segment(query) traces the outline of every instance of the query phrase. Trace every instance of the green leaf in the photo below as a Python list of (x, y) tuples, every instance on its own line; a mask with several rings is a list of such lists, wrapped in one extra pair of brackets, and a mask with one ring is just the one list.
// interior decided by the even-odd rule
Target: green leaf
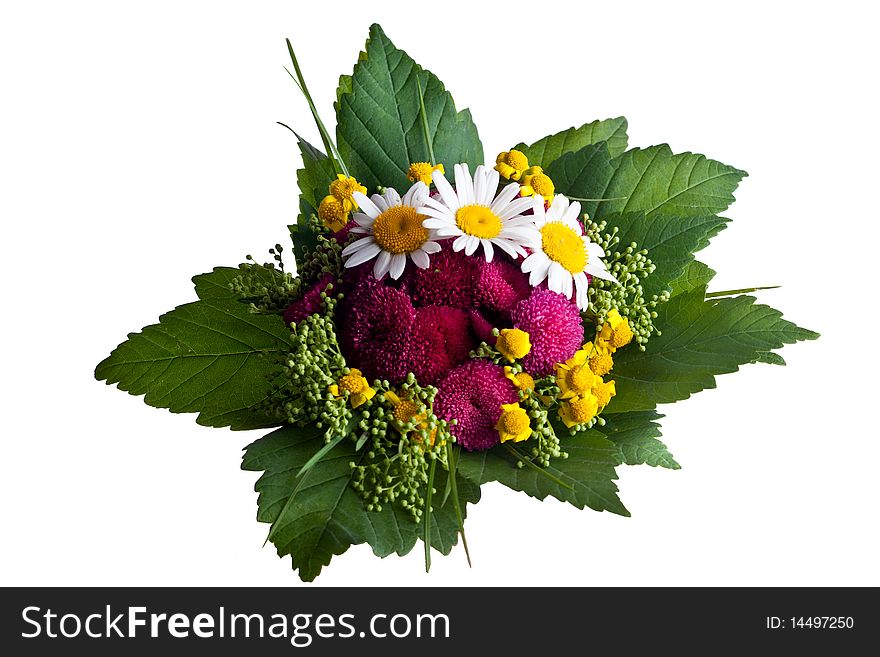
[(601, 432), (619, 448), (622, 462), (628, 465), (646, 464), (655, 467), (661, 467), (680, 470), (680, 466), (674, 459), (664, 444), (658, 439), (661, 435), (660, 425), (657, 421), (664, 416), (652, 410), (648, 411), (617, 414), (602, 414), (606, 424), (597, 428)]
[(95, 377), (134, 395), (145, 395), (145, 403), (177, 413), (198, 412), (198, 424), (216, 427), (229, 426), (236, 430), (271, 426), (277, 423), (255, 408), (272, 393), (267, 375), (276, 360), (286, 355), (289, 348), (289, 333), (279, 316), (250, 314), (246, 306), (211, 300), (186, 304), (162, 316), (159, 323), (132, 334), (96, 367)]
[(674, 154), (666, 144), (642, 149), (630, 150), (614, 160), (614, 173), (605, 188), (591, 190), (591, 197), (617, 199), (600, 202), (594, 214), (597, 219), (614, 213), (643, 212), (649, 219), (661, 213), (683, 217), (716, 215), (724, 211), (734, 200), (733, 193), (746, 172), (693, 153)]
[(762, 363), (774, 365), (785, 366), (786, 363), (783, 357), (776, 353), (772, 352), (763, 352), (758, 354), (752, 362), (757, 363)]
[(275, 270), (262, 267), (256, 267), (246, 262), (236, 267), (216, 267), (210, 272), (194, 276), (192, 280), (195, 286), (196, 294), (200, 300), (218, 303), (225, 302), (239, 302), (239, 297), (231, 290), (229, 286), (235, 278), (246, 272), (251, 275), (256, 274), (269, 285), (277, 283), (276, 277), (280, 274)]
[[(351, 440), (343, 440), (298, 479), (297, 474), (322, 446), (319, 429), (285, 426), (247, 446), (242, 465), (243, 470), (264, 471), (254, 487), (258, 493), (258, 521), (276, 525), (271, 538), (280, 556), (291, 555), (293, 567), (304, 581), (312, 581), (335, 555), (343, 554), (351, 545), (369, 543), (377, 556), (384, 557), (393, 553), (404, 555), (412, 549), (424, 531), (408, 514), (392, 505), (384, 505), (381, 512), (367, 512), (362, 500), (350, 485), (351, 471), (349, 463), (360, 459)], [(447, 555), (457, 541), (458, 522), (451, 504), (440, 508), (434, 506), (432, 516), (432, 547)], [(476, 503), (479, 499), (479, 487), (459, 477), (458, 488), (464, 514), (465, 502)], [(434, 486), (439, 491), (446, 482), (444, 470), (438, 468)]]
[(693, 253), (706, 247), (710, 239), (726, 227), (729, 220), (715, 216), (687, 216), (657, 215), (649, 219), (643, 213), (616, 214), (605, 217), (610, 227), (617, 227), (621, 250), (634, 241), (641, 248), (648, 249), (648, 255), (657, 269), (643, 281), (644, 295), (648, 298), (669, 288), (672, 281), (679, 277), (693, 260)]
[(590, 199), (592, 200), (580, 200), (582, 212), (593, 217), (600, 202), (592, 199), (604, 199), (605, 190), (614, 174), (614, 164), (605, 141), (583, 147), (577, 151), (566, 153), (552, 162), (545, 170), (553, 181), (557, 192), (578, 199)]
[(563, 449), (570, 455), (567, 459), (555, 459), (545, 470), (554, 477), (568, 484), (571, 488), (563, 487), (530, 468), (516, 468), (515, 459), (500, 446), (484, 452), (462, 452), (458, 467), (461, 474), (479, 484), (496, 481), (541, 500), (545, 499), (548, 495), (569, 503), (581, 509), (587, 506), (598, 511), (606, 510), (624, 516), (630, 515), (617, 496), (618, 488), (614, 482), (617, 478), (615, 467), (620, 463), (619, 449), (598, 431), (591, 430), (572, 436), (566, 436), (561, 439)]
[(451, 96), (437, 77), (420, 67), (405, 53), (394, 46), (378, 25), (372, 25), (366, 48), (366, 57), (358, 62), (351, 77), (351, 92), (342, 94), (338, 102), (337, 131), (339, 150), (354, 176), (371, 190), (381, 186), (390, 186), (402, 191), (411, 185), (406, 176), (410, 163), (429, 160), (428, 151), (419, 117), (419, 99), (417, 79), (421, 80), (430, 133), (436, 158), (450, 173), (455, 162), (468, 162), (472, 168), (483, 163), (483, 153), (476, 128), (468, 110), (457, 112)]
[(698, 289), (705, 291), (708, 285), (714, 277), (716, 272), (704, 264), (698, 261), (692, 261), (686, 267), (682, 273), (674, 280), (670, 283), (671, 296)]
[(674, 296), (659, 308), (655, 324), (662, 332), (650, 340), (644, 353), (632, 347), (617, 351), (613, 372), (618, 391), (608, 408), (611, 413), (653, 409), (656, 404), (669, 403), (684, 399), (701, 390), (715, 387), (715, 376), (736, 371), (740, 365), (753, 362), (762, 354), (800, 340), (816, 339), (819, 335), (783, 319), (781, 313), (767, 306), (755, 303), (755, 297), (743, 296), (704, 301), (705, 288), (697, 288)]
[(577, 151), (588, 145), (605, 142), (609, 152), (612, 157), (622, 154), (627, 148), (627, 120), (622, 116), (614, 119), (598, 120), (583, 125), (577, 128), (573, 127), (543, 138), (530, 145), (521, 143), (514, 147), (525, 154), (528, 158), (531, 165), (538, 165), (546, 168), (557, 159), (566, 153)]
[(329, 192), (329, 185), (336, 177), (330, 160), (325, 154), (295, 133), (303, 162), (303, 167), (297, 170), (297, 181), (301, 196), (312, 212), (316, 212), (321, 201)]

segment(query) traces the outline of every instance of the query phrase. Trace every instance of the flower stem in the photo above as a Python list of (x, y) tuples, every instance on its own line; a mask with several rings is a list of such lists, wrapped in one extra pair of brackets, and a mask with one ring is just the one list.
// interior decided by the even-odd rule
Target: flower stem
[(508, 444), (504, 444), (504, 446), (508, 452), (518, 459), (518, 461), (531, 468), (560, 486), (573, 491), (574, 488), (560, 479), (551, 474), (545, 469), (540, 467), (531, 461), (530, 459)]
[(451, 492), (453, 499), (453, 504), (466, 557), (469, 567), (472, 567), (472, 564), (463, 523), (463, 519), (457, 489), (456, 474), (457, 468), (457, 456), (454, 449), (448, 441), (446, 447), (447, 452), (448, 472), (449, 480), (451, 483)]
[(763, 286), (730, 290), (706, 293), (705, 298), (707, 299), (716, 298), (735, 295), (748, 293), (763, 290), (776, 289), (782, 286), (776, 285), (770, 286)]
[(427, 147), (430, 159), (430, 163), (432, 166), (436, 164), (436, 160), (434, 154), (432, 140), (430, 136), (423, 91), (419, 77), (417, 75), (416, 79), (418, 87), (420, 111), (421, 122), (423, 130), (425, 142)]
[(425, 563), (426, 573), (430, 572), (431, 560), (430, 552), (431, 548), (431, 525), (432, 495), (437, 461), (436, 458), (431, 461), (429, 472), (427, 485), (426, 502), (424, 516), (425, 527), (424, 532), (425, 556)]

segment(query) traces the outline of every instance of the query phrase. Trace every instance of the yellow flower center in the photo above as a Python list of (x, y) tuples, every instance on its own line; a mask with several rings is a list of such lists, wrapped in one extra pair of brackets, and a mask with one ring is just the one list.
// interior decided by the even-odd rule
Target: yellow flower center
[(546, 224), (540, 229), (542, 241), (542, 249), (549, 258), (563, 266), (566, 270), (572, 274), (583, 272), (588, 260), (588, 255), (582, 237), (567, 225), (559, 222), (551, 222)]
[(540, 173), (533, 176), (530, 181), (530, 185), (536, 194), (543, 196), (545, 199), (550, 198), (554, 195), (555, 187), (551, 179), (546, 174)]
[(420, 408), (415, 402), (405, 399), (401, 399), (399, 402), (393, 405), (393, 414), (395, 419), (402, 424), (407, 424), (418, 415)]
[(331, 194), (341, 201), (349, 201), (356, 209), (357, 205), (353, 198), (353, 192), (358, 191), (362, 193), (366, 193), (366, 188), (359, 183), (354, 177), (345, 177), (341, 175), (330, 183), (329, 190)]
[(529, 391), (534, 390), (535, 386), (535, 380), (529, 373), (525, 372), (521, 372), (517, 374), (516, 373), (515, 377), (520, 388)]
[(529, 165), (528, 160), (526, 155), (520, 151), (516, 150), (510, 150), (504, 158), (504, 161), (513, 168), (521, 171), (527, 169)]
[(505, 433), (517, 435), (525, 432), (530, 426), (530, 419), (526, 411), (517, 405), (515, 408), (504, 411), (500, 419), (500, 424), (502, 429)]
[(497, 349), (510, 361), (523, 358), (530, 352), (531, 345), (528, 333), (519, 329), (502, 329), (498, 337), (496, 344)]
[(625, 319), (612, 330), (610, 339), (608, 341), (615, 349), (625, 346), (633, 339), (633, 333), (627, 321)]
[(475, 204), (460, 207), (456, 213), (456, 222), (459, 229), (466, 234), (483, 239), (489, 239), (497, 237), (502, 231), (502, 221), (489, 207)]
[(407, 174), (408, 179), (412, 182), (420, 181), (429, 186), (432, 182), (432, 174), (435, 169), (445, 174), (443, 164), (433, 165), (428, 162), (416, 162), (410, 164)]
[(356, 394), (364, 392), (368, 386), (367, 380), (356, 370), (352, 370), (350, 374), (344, 375), (340, 378), (338, 383), (340, 390), (345, 390), (352, 394)]
[(568, 382), (571, 389), (579, 396), (590, 391), (594, 383), (595, 375), (588, 367), (578, 366), (569, 371), (568, 378)]
[(418, 214), (416, 210), (409, 206), (401, 205), (390, 208), (379, 215), (375, 220), (373, 226), (373, 237), (383, 250), (395, 254), (409, 253), (418, 249), (427, 241), (429, 234), (427, 229), (422, 226), (423, 216)]
[(592, 393), (596, 397), (599, 408), (604, 408), (610, 401), (613, 394), (614, 388), (612, 384), (608, 383), (603, 383), (593, 388)]
[(321, 202), (318, 209), (318, 215), (325, 227), (335, 232), (344, 227), (347, 222), (347, 212), (342, 202), (333, 196), (328, 194)]
[(604, 351), (596, 351), (589, 359), (589, 368), (597, 375), (602, 376), (608, 373), (613, 368), (613, 360), (610, 354)]
[(591, 395), (580, 398), (576, 398), (569, 403), (569, 408), (572, 418), (579, 424), (583, 424), (589, 422), (598, 412), (598, 401), (596, 397)]

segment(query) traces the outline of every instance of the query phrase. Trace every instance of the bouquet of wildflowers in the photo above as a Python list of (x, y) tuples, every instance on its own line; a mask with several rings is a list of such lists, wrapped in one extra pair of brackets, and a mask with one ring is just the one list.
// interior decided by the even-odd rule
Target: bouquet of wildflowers
[(727, 224), (724, 213), (744, 172), (694, 153), (675, 154), (665, 145), (627, 150), (626, 119), (599, 120), (504, 150), (488, 164), (469, 111), (458, 111), (442, 83), (392, 44), (376, 25), (352, 73), (339, 79), (335, 140), (317, 114), (292, 48), (293, 78), (308, 100), (323, 142), (323, 151), (295, 134), (304, 166), (298, 171), (299, 217), (290, 227), (296, 270), (285, 270), (281, 244), (269, 250), (273, 261), (218, 268), (194, 278), (197, 301), (176, 308), (117, 347), (97, 368), (96, 377), (173, 412), (195, 412), (200, 424), (237, 430), (274, 428), (247, 447), (242, 468), (260, 472), (257, 520), (270, 524), (268, 538), (307, 581), (351, 545), (368, 543), (378, 557), (408, 553), (421, 539), (429, 568), (432, 548), (446, 555), (464, 534), (467, 506), (479, 501), (481, 484), (494, 481), (540, 499), (551, 496), (577, 507), (628, 515), (616, 489), (616, 468), (626, 464), (679, 468), (660, 438), (658, 407), (714, 386), (714, 377), (749, 363), (785, 364), (776, 351), (785, 344), (817, 337), (746, 294), (762, 288), (709, 292), (714, 271), (693, 258)]

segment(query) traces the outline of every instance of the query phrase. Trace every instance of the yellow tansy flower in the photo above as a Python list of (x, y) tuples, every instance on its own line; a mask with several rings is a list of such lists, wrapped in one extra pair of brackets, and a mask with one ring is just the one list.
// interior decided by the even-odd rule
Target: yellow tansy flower
[(410, 164), (407, 174), (408, 180), (412, 182), (420, 181), (429, 186), (432, 184), (432, 173), (436, 170), (445, 175), (445, 172), (443, 164), (432, 165), (428, 162), (416, 162)]
[(358, 205), (353, 197), (353, 193), (357, 191), (363, 194), (367, 193), (366, 187), (362, 185), (353, 177), (347, 177), (342, 174), (337, 174), (337, 179), (330, 183), (329, 190), (330, 194), (340, 201), (345, 208), (346, 212), (350, 212), (353, 209), (357, 209)]
[(349, 373), (340, 377), (337, 384), (331, 384), (328, 388), (330, 393), (339, 398), (343, 397), (347, 395), (352, 407), (356, 408), (372, 398), (376, 393), (363, 376), (361, 371), (356, 368), (350, 368)]
[(318, 209), (318, 215), (325, 227), (333, 232), (337, 232), (343, 228), (348, 222), (349, 213), (342, 202), (333, 195), (327, 195), (321, 202)]
[(555, 192), (555, 186), (551, 179), (544, 173), (542, 168), (538, 166), (533, 166), (524, 171), (520, 181), (521, 185), (520, 192), (520, 196), (542, 196), (546, 202), (552, 202)]
[(592, 389), (601, 382), (601, 378), (592, 371), (589, 365), (590, 350), (586, 345), (578, 351), (568, 361), (556, 365), (556, 384), (560, 389), (559, 399), (569, 399), (575, 397), (579, 397), (589, 394)]
[(609, 372), (613, 368), (612, 348), (610, 348), (606, 341), (598, 337), (596, 342), (587, 342), (582, 349), (588, 353), (588, 364), (592, 372), (597, 375), (603, 376)]
[(627, 345), (633, 339), (633, 333), (626, 319), (622, 317), (616, 309), (612, 309), (607, 315), (601, 330), (598, 336), (608, 344), (612, 349), (612, 351)]
[(582, 397), (575, 397), (568, 401), (563, 402), (559, 410), (559, 414), (565, 425), (568, 427), (587, 423), (598, 414), (599, 408), (598, 400), (592, 393), (588, 393)]
[(516, 388), (523, 391), (527, 394), (532, 393), (535, 389), (535, 382), (533, 377), (527, 372), (514, 372), (512, 368), (505, 365), (504, 370), (506, 378), (511, 381)]
[(528, 160), (526, 155), (520, 151), (516, 150), (502, 152), (497, 156), (495, 169), (504, 178), (508, 180), (519, 181), (524, 172), (529, 166)]
[(528, 439), (531, 435), (532, 431), (528, 414), (517, 402), (512, 404), (502, 404), (502, 413), (495, 427), (499, 434), (501, 443), (511, 440), (515, 442), (521, 442)]
[[(426, 417), (426, 413), (421, 410), (423, 406), (410, 399), (406, 398), (402, 398), (392, 391), (386, 391), (383, 395), (386, 400), (391, 404), (397, 430), (404, 434), (402, 427), (415, 420), (420, 421), (416, 426), (416, 430), (425, 430), (429, 427), (425, 421)], [(436, 436), (436, 430), (432, 430), (429, 435), (429, 444), (433, 446)]]
[(600, 412), (609, 403), (612, 397), (616, 394), (615, 384), (614, 380), (606, 382), (602, 381), (600, 377), (600, 381), (593, 388), (591, 392), (596, 397)]
[(501, 354), (510, 362), (525, 357), (531, 349), (531, 345), (528, 333), (519, 329), (502, 329), (500, 332), (496, 342), (496, 347)]

